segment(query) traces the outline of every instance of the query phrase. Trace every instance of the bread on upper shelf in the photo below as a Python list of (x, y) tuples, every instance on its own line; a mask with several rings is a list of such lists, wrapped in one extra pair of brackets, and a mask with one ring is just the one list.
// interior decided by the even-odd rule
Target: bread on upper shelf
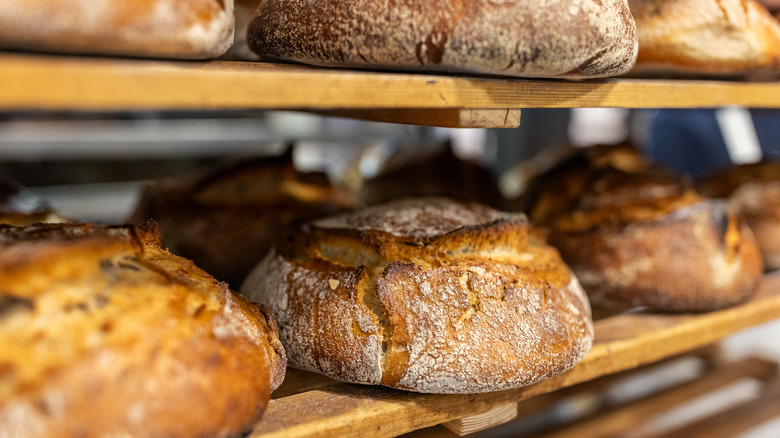
[(570, 369), (585, 356), (592, 344), (593, 328), (589, 304), (578, 282), (553, 248), (548, 245), (522, 214), (503, 213), (478, 204), (461, 203), (441, 198), (417, 198), (388, 203), (307, 223), (291, 233), (256, 266), (240, 289), (243, 294), (268, 306), (279, 322), (281, 339), (293, 367), (318, 372), (346, 382), (376, 384), (425, 393), (469, 393), (486, 392), (525, 386)]
[(742, 218), (754, 232), (763, 257), (765, 267), (769, 270), (775, 270), (780, 269), (780, 162), (776, 161), (766, 160), (761, 162), (734, 166), (714, 172), (698, 182), (697, 186), (702, 193), (710, 197), (726, 199), (728, 211)]
[(563, 258), (576, 274), (594, 305), (620, 309), (639, 307), (666, 312), (701, 312), (727, 307), (742, 302), (752, 294), (761, 279), (763, 268), (756, 241), (749, 227), (727, 211), (721, 201), (707, 199), (698, 194), (687, 179), (648, 164), (626, 146), (616, 147), (597, 147), (571, 157), (533, 181), (525, 198), (525, 209), (533, 223), (547, 230), (550, 243), (559, 249)]
[(234, 0), (4, 0), (0, 4), (0, 47), (15, 49), (31, 49), (44, 51), (190, 59), (204, 59), (218, 57), (228, 50), (233, 41), (234, 25)]
[(577, 78), (614, 76), (626, 72), (634, 65), (637, 49), (636, 28), (626, 0), (554, 0), (550, 1), (404, 0), (379, 4), (372, 0), (263, 0), (257, 11), (257, 16), (250, 24), (247, 39), (250, 47), (264, 59), (289, 61), (325, 66), (421, 71), (463, 72), (530, 77), (554, 77)]
[(636, 21), (639, 43), (639, 53), (633, 74), (654, 73), (728, 74), (780, 72), (780, 22), (768, 12), (766, 8), (756, 0), (629, 0), (631, 11)]
[(129, 222), (140, 223), (150, 218), (157, 221), (163, 230), (164, 244), (175, 254), (192, 259), (201, 268), (233, 287), (238, 287), (249, 271), (266, 253), (279, 235), (283, 234), (287, 227), (301, 221), (326, 216), (354, 208), (355, 201), (351, 193), (331, 183), (326, 174), (318, 172), (301, 172), (294, 167), (291, 148), (281, 155), (231, 161), (192, 174), (160, 180), (146, 187)]
[(151, 222), (138, 227), (79, 224), (41, 224), (29, 227), (0, 226), (0, 428), (0, 437), (106, 437), (110, 436), (233, 437), (250, 429), (262, 415), (272, 391), (283, 379), (286, 361), (273, 318), (265, 310), (233, 292), (187, 260), (173, 255), (161, 248), (159, 230)]

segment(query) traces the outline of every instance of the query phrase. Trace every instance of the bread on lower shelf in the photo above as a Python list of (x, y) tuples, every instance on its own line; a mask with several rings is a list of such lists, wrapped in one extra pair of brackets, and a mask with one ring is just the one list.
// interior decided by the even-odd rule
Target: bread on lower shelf
[(261, 416), (269, 400), (270, 393), (283, 379), (286, 361), (273, 318), (261, 308), (229, 290), (186, 259), (172, 255), (159, 247), (159, 232), (152, 222), (139, 227), (121, 226), (42, 224), (29, 227), (0, 226), (0, 424), (0, 437), (201, 436), (230, 437), (250, 429)]
[(318, 372), (346, 382), (383, 385), (412, 391), (431, 393), (472, 393), (496, 391), (528, 385), (570, 369), (584, 357), (593, 342), (593, 329), (589, 304), (577, 281), (552, 247), (529, 225), (523, 215), (503, 213), (477, 204), (465, 204), (440, 198), (423, 198), (398, 201), (311, 222), (294, 231), (251, 272), (240, 292), (269, 306), (279, 322), (281, 338), (293, 367)]
[(723, 203), (701, 197), (686, 179), (651, 166), (638, 158), (625, 160), (625, 147), (592, 150), (572, 157), (535, 180), (526, 198), (526, 209), (532, 222), (548, 230), (550, 243), (559, 249), (563, 258), (579, 278), (593, 305), (621, 309), (643, 306), (655, 311), (694, 312), (709, 311), (738, 304), (749, 297), (760, 282), (763, 267), (756, 241), (749, 227), (725, 209)]

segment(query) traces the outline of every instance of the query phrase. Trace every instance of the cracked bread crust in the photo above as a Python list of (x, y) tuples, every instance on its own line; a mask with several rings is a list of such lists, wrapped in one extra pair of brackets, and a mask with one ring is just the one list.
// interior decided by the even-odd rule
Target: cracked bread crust
[(4, 0), (0, 6), (0, 46), (7, 48), (73, 52), (81, 53), (189, 59), (203, 59), (217, 57), (226, 52), (233, 42), (234, 24), (234, 4), (233, 0), (33, 0)]
[(612, 76), (627, 72), (633, 66), (638, 48), (635, 25), (626, 0), (551, 0), (544, 2), (528, 2), (512, 0), (399, 0), (378, 3), (372, 0), (262, 0), (257, 11), (257, 16), (250, 24), (247, 37), (250, 48), (266, 59), (291, 61), (324, 66), (480, 73), (530, 77), (561, 77), (576, 78)]
[(274, 321), (265, 310), (229, 290), (186, 259), (172, 255), (159, 247), (160, 233), (152, 222), (139, 227), (85, 225), (38, 225), (30, 227), (0, 226), (0, 377), (0, 436), (59, 437), (150, 436), (229, 437), (250, 429), (261, 416), (269, 400), (271, 390), (281, 383), (287, 361)]
[(722, 202), (705, 199), (693, 189), (689, 181), (659, 169), (643, 166), (621, 169), (608, 160), (579, 155), (561, 164), (533, 182), (527, 210), (533, 222), (547, 230), (550, 243), (556, 247), (582, 283), (592, 304), (613, 309), (623, 309), (641, 306), (654, 311), (669, 312), (703, 312), (735, 305), (751, 296), (760, 281), (763, 268), (755, 238), (747, 225), (725, 210)]
[(775, 270), (780, 269), (780, 162), (774, 161), (763, 161), (763, 162), (734, 166), (719, 172), (714, 173), (697, 184), (698, 189), (708, 196), (726, 199), (727, 207), (729, 212), (743, 219), (749, 226), (755, 235), (767, 270)]
[(309, 223), (270, 253), (250, 274), (241, 291), (253, 299), (266, 304), (280, 323), (280, 337), (288, 353), (291, 366), (321, 373), (346, 382), (374, 384), (425, 393), (473, 393), (495, 391), (528, 385), (570, 369), (583, 358), (592, 345), (593, 329), (589, 304), (579, 284), (558, 255), (527, 222), (523, 215), (502, 213), (477, 204), (464, 204), (436, 197), (398, 201)]

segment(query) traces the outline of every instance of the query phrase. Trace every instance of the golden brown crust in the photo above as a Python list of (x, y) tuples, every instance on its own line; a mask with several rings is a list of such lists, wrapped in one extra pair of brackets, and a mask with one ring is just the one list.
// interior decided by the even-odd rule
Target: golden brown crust
[(536, 224), (547, 229), (550, 241), (557, 248), (580, 280), (594, 305), (620, 309), (641, 306), (657, 311), (686, 312), (708, 311), (736, 304), (750, 296), (761, 279), (762, 265), (753, 233), (734, 216), (726, 213), (721, 203), (706, 200), (693, 189), (689, 181), (655, 168), (640, 166), (620, 170), (609, 160), (581, 155), (542, 176), (534, 185), (534, 195), (528, 202), (529, 215)]
[(225, 52), (232, 44), (234, 27), (234, 11), (233, 0), (128, 0), (122, 1), (100, 0), (4, 0), (0, 8), (0, 46), (8, 48), (120, 55), (198, 59), (217, 57)]
[(699, 189), (705, 194), (709, 196), (726, 199), (729, 211), (741, 218), (749, 225), (755, 235), (760, 248), (766, 269), (771, 270), (780, 269), (780, 162), (772, 161), (764, 161), (759, 163), (736, 166), (714, 173), (703, 180), (698, 185)]
[(528, 224), (523, 216), (502, 213), (480, 205), (459, 203), (439, 198), (423, 198), (396, 202), (311, 222), (273, 251), (254, 269), (242, 287), (242, 293), (267, 304), (280, 322), (280, 334), (292, 366), (318, 372), (348, 382), (383, 385), (419, 392), (446, 393), (488, 392), (527, 385), (573, 367), (589, 350), (593, 335), (590, 308), (578, 283), (558, 255)]
[(635, 27), (626, 0), (558, 0), (539, 2), (461, 0), (400, 0), (379, 6), (371, 0), (263, 0), (248, 30), (249, 47), (263, 57), (325, 66), (469, 72), (532, 77), (594, 77), (611, 76), (627, 72), (634, 63), (637, 50)]
[(248, 272), (266, 253), (277, 238), (291, 225), (301, 221), (326, 216), (351, 209), (356, 203), (348, 192), (332, 185), (325, 174), (298, 172), (293, 165), (291, 151), (283, 155), (236, 162), (183, 178), (160, 181), (145, 188), (142, 198), (130, 221), (138, 223), (153, 217), (160, 225), (164, 234), (164, 244), (171, 252), (193, 260), (198, 266), (234, 287), (238, 287)]
[(629, 0), (629, 4), (636, 21), (639, 38), (639, 54), (634, 72), (680, 72), (722, 74), (731, 74), (780, 69), (780, 23), (756, 0)]
[(235, 294), (186, 260), (169, 254), (159, 247), (160, 233), (152, 223), (140, 227), (81, 225), (40, 225), (23, 228), (0, 226), (0, 344), (0, 435), (40, 437), (159, 436), (230, 436), (248, 429), (261, 417), (286, 356), (278, 343), (274, 321), (265, 317), (256, 305)]

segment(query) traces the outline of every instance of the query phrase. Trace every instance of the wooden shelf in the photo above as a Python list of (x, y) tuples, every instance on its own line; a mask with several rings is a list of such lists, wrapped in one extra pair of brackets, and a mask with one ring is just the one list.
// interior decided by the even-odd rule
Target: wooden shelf
[(295, 372), (275, 394), (263, 418), (250, 436), (254, 438), (266, 437), (377, 436), (392, 436), (481, 413), (498, 406), (546, 393), (669, 357), (716, 342), (740, 330), (780, 317), (780, 271), (766, 276), (759, 290), (751, 300), (739, 306), (719, 311), (702, 314), (669, 315), (628, 313), (597, 320), (595, 345), (585, 359), (569, 372), (526, 388), (485, 394), (455, 395), (420, 394), (393, 390), (380, 387), (343, 384), (316, 376)]
[[(676, 108), (734, 105), (780, 108), (780, 82), (753, 82), (685, 80), (616, 79), (583, 81), (535, 80), (325, 69), (302, 66), (226, 61), (192, 62), (39, 55), (0, 52), (0, 83), (4, 84), (0, 97), (0, 111), (73, 110), (77, 111), (291, 109), (325, 112), (339, 110), (334, 114), (354, 116), (357, 109), (405, 110), (376, 112), (366, 117), (387, 121), (454, 126), (516, 126), (519, 122), (519, 108), (571, 108), (575, 107)], [(409, 108), (417, 111), (410, 121)]]

